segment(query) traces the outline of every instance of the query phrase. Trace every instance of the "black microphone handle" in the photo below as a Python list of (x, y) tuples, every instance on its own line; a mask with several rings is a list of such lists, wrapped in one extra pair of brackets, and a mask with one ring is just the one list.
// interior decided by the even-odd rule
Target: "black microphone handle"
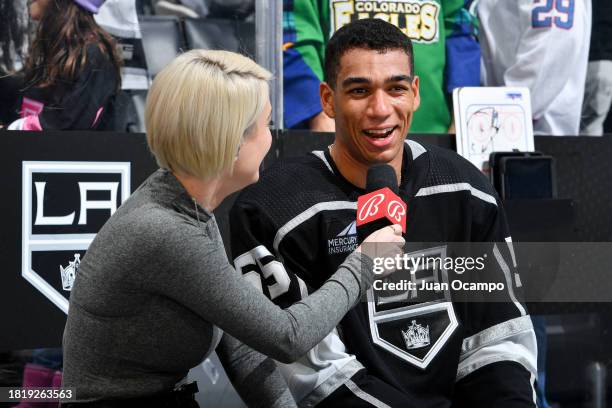
[(361, 244), (369, 235), (378, 230), (384, 227), (389, 226), (394, 224), (386, 218), (382, 218), (377, 220), (369, 222), (360, 226), (357, 226), (358, 243)]

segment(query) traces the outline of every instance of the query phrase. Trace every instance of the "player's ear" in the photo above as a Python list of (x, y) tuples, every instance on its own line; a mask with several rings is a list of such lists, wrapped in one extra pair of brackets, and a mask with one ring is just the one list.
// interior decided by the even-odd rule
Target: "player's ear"
[(327, 83), (323, 82), (320, 85), (320, 95), (321, 105), (325, 113), (331, 118), (335, 118), (334, 99), (334, 91)]
[(413, 112), (417, 110), (420, 105), (420, 96), (419, 81), (419, 77), (415, 75), (411, 85), (411, 89), (414, 95), (413, 110)]
[(411, 85), (410, 86), (414, 95), (413, 111), (413, 112), (417, 110), (421, 104), (421, 94), (419, 88), (419, 79), (418, 75), (415, 75)]

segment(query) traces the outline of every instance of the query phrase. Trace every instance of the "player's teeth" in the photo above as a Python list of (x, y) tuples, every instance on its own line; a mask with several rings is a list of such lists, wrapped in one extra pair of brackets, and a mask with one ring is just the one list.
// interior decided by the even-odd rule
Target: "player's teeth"
[(394, 128), (386, 128), (388, 129), (374, 130), (366, 130), (365, 132), (369, 134), (378, 135), (383, 135), (391, 131)]

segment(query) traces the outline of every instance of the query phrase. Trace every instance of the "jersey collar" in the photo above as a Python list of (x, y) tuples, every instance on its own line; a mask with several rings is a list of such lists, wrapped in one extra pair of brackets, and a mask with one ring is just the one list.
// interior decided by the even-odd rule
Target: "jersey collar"
[[(424, 184), (429, 170), (429, 155), (427, 150), (423, 145), (411, 140), (407, 140), (404, 144), (401, 174), (401, 182), (399, 188), (400, 194), (408, 198), (413, 197)], [(331, 171), (340, 179), (340, 186), (347, 194), (352, 199), (356, 199), (356, 197), (365, 193), (365, 190), (354, 185), (347, 180), (340, 172), (330, 154), (329, 149), (325, 149), (323, 152), (326, 164)]]

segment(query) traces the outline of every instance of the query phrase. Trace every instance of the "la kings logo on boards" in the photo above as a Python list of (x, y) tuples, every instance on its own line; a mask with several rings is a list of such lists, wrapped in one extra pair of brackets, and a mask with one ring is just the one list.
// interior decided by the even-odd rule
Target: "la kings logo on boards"
[[(427, 291), (412, 290), (387, 292), (370, 289), (367, 293), (369, 322), (373, 341), (376, 345), (415, 366), (424, 369), (430, 364), (458, 327), (458, 323), (451, 300), (450, 290), (446, 289)], [(413, 282), (417, 288), (424, 283), (431, 284), (448, 283), (448, 272), (441, 262), (430, 265), (422, 262), (415, 270), (396, 272), (388, 278)], [(406, 254), (410, 258), (446, 258), (447, 246), (440, 246)]]
[(356, 227), (356, 221), (352, 221), (334, 237), (328, 238), (327, 242), (328, 254), (332, 255), (336, 254), (340, 254), (349, 253), (353, 251), (357, 248), (358, 244), (357, 232)]
[(68, 313), (69, 295), (77, 275), (81, 259), (97, 232), (130, 194), (130, 162), (42, 162), (24, 161), (22, 171), (22, 276), (61, 310)]
[(76, 253), (74, 256), (74, 261), (69, 262), (69, 265), (65, 268), (60, 265), (60, 270), (62, 285), (62, 289), (66, 291), (71, 291), (80, 265), (80, 254)]

